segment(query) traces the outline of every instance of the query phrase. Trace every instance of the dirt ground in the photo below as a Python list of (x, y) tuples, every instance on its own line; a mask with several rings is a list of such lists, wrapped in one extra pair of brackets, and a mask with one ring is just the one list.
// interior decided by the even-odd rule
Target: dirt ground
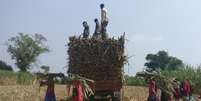
[[(43, 101), (45, 95), (46, 87), (39, 88), (37, 85), (33, 86), (19, 85), (11, 85), (7, 86), (0, 86), (0, 101)], [(146, 99), (147, 95), (147, 89), (146, 89), (142, 87), (130, 87), (126, 86), (125, 88), (124, 86), (124, 97), (125, 101), (131, 101), (128, 99), (135, 99), (132, 101), (144, 101)], [(56, 85), (55, 88), (56, 97), (58, 101), (67, 97), (66, 86), (64, 85)]]
[[(33, 86), (17, 85), (12, 85), (8, 86), (0, 86), (0, 101), (43, 101), (45, 95), (46, 87), (39, 88), (37, 85)], [(124, 89), (124, 101), (146, 101), (148, 94), (148, 89), (145, 87), (126, 86), (125, 86)], [(67, 97), (66, 86), (64, 85), (56, 85), (55, 88), (56, 97), (58, 101), (62, 100), (60, 99), (65, 99)], [(196, 100), (199, 101), (201, 100)]]

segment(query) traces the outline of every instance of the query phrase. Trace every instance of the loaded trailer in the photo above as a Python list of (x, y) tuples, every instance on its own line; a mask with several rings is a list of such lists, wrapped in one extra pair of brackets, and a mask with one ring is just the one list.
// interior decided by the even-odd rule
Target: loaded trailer
[(126, 61), (126, 57), (124, 54), (124, 35), (117, 39), (111, 38), (104, 39), (98, 38), (82, 38), (74, 36), (73, 37), (69, 37), (68, 50), (68, 54), (69, 58), (68, 61), (69, 67), (67, 72), (69, 73), (76, 74), (80, 76), (94, 80), (94, 83), (89, 85), (95, 93), (94, 97), (94, 101), (112, 101), (122, 101), (122, 97), (123, 77), (123, 65), (124, 65)]

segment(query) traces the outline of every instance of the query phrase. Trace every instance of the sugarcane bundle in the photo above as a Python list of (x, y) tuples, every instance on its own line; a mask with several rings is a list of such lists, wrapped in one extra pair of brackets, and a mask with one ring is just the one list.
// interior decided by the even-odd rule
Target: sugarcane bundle
[(124, 36), (121, 36), (121, 37), (117, 39), (111, 38), (106, 39), (92, 38), (82, 38), (73, 36), (69, 38), (68, 48), (69, 62), (69, 66), (68, 73), (78, 74), (79, 75), (96, 81), (99, 80), (117, 80), (121, 81), (122, 79), (122, 74), (123, 66), (126, 61), (126, 57), (124, 54)]
[(142, 77), (147, 80), (154, 79), (156, 82), (157, 87), (168, 94), (170, 94), (170, 95), (174, 93), (175, 92), (174, 89), (175, 85), (177, 85), (173, 78), (168, 78), (158, 73), (143, 72), (139, 72), (135, 75), (138, 77)]
[[(74, 93), (73, 95), (73, 91), (75, 86), (73, 83), (75, 81), (79, 81), (82, 87), (83, 98), (86, 99), (90, 99), (88, 98), (92, 95), (94, 95), (94, 93), (91, 87), (90, 87), (89, 83), (94, 83), (94, 81), (90, 79), (83, 77), (80, 76), (75, 74), (69, 74), (69, 79), (68, 77), (69, 80), (68, 85), (69, 89), (68, 87), (69, 92), (68, 90), (69, 94), (69, 97), (73, 97)], [(75, 95), (77, 95), (76, 93)]]

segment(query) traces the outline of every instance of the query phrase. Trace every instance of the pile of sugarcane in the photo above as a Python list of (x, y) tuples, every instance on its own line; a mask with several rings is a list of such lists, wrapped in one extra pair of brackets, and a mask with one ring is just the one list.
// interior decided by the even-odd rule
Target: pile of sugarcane
[(153, 73), (152, 71), (152, 73), (144, 71), (143, 72), (139, 72), (135, 75), (138, 77), (142, 77), (148, 81), (151, 79), (155, 80), (156, 82), (157, 87), (163, 91), (169, 94), (173, 94), (175, 92), (174, 89), (174, 88), (177, 84), (174, 79), (175, 78), (168, 78), (158, 73)]
[(117, 80), (121, 81), (122, 79), (122, 74), (123, 66), (126, 61), (126, 57), (124, 54), (124, 35), (117, 39), (111, 38), (106, 39), (92, 38), (86, 38), (76, 37), (74, 36), (69, 38), (68, 48), (69, 62), (69, 66), (68, 73), (78, 74), (79, 75), (96, 81), (99, 80)]

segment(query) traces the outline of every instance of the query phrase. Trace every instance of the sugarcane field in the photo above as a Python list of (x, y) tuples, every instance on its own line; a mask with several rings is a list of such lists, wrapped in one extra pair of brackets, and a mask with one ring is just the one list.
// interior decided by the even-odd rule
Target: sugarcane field
[(81, 1), (75, 0), (71, 1), (63, 0), (35, 0), (3, 1), (0, 1), (0, 56), (0, 101), (201, 101), (201, 48), (199, 45), (201, 42), (201, 29), (197, 26), (201, 26), (201, 1), (197, 0), (167, 0), (169, 1), (161, 0), (146, 1), (128, 0), (117, 1), (105, 0), (100, 1), (89, 0)]

